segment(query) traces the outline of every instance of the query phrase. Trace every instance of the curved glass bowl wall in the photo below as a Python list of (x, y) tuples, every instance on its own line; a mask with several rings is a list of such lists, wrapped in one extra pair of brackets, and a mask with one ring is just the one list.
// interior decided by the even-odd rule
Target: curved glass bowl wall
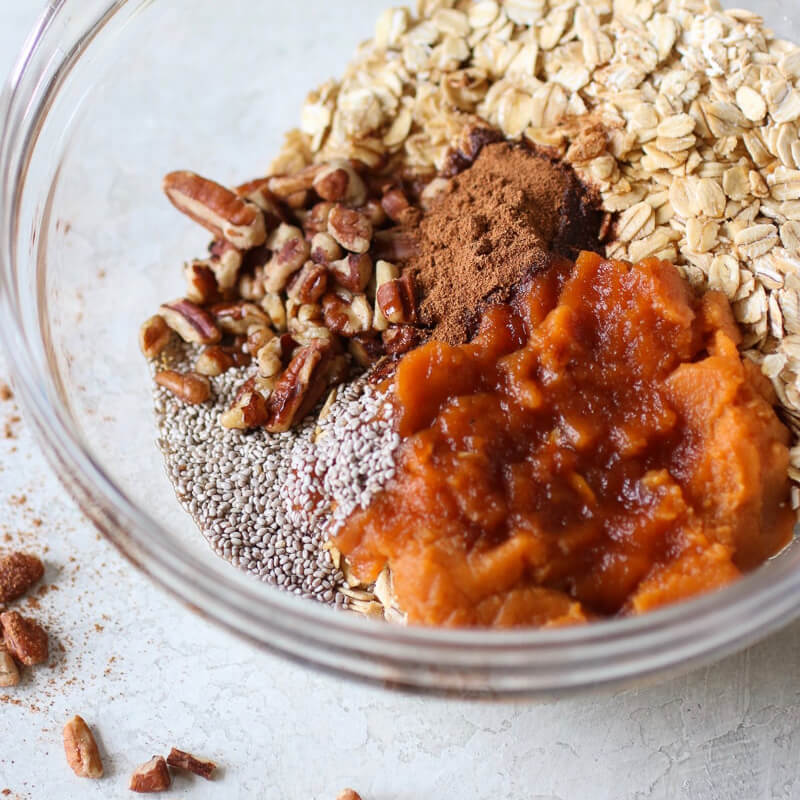
[[(250, 579), (214, 556), (174, 497), (155, 445), (148, 372), (135, 341), (138, 325), (164, 299), (182, 293), (179, 266), (188, 255), (203, 253), (208, 237), (172, 210), (159, 191), (163, 173), (189, 167), (233, 184), (263, 172), (286, 131), (297, 123), (304, 92), (342, 69), (358, 41), (368, 36), (381, 4), (366, 0), (344, 4), (307, 0), (284, 4), (228, 0), (222, 10), (217, 0), (125, 1), (64, 0), (51, 4), (27, 44), (2, 101), (5, 126), (0, 152), (3, 336), (20, 398), (58, 474), (92, 520), (139, 567), (197, 611), (258, 644), (319, 667), (393, 686), (494, 695), (556, 693), (686, 669), (745, 645), (792, 618), (800, 611), (800, 548), (792, 547), (753, 576), (724, 591), (644, 617), (566, 630), (497, 632), (402, 629), (304, 602)], [(778, 2), (758, 6), (787, 36), (798, 35), (798, 24), (780, 15)]]

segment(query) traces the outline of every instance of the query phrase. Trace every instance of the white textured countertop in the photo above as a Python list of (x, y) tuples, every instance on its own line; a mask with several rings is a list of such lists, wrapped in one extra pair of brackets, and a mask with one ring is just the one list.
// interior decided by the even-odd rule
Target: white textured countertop
[[(341, 787), (354, 786), (366, 800), (545, 798), (600, 800), (607, 798), (731, 799), (800, 798), (800, 623), (723, 663), (655, 687), (553, 702), (486, 704), (414, 698), (345, 683), (257, 652), (207, 624), (153, 588), (99, 536), (71, 502), (37, 450), (12, 401), (0, 403), (0, 495), (0, 544), (43, 552), (48, 567), (45, 582), (56, 587), (36, 601), (41, 607), (31, 611), (46, 623), (56, 644), (54, 666), (27, 671), (23, 685), (0, 695), (0, 797), (46, 800), (126, 797), (129, 772), (139, 763), (175, 745), (219, 761), (225, 768), (215, 783), (180, 778), (163, 797), (333, 800)], [(68, 771), (61, 744), (61, 726), (74, 712), (83, 715), (96, 729), (108, 775), (102, 782), (79, 781)], [(36, 15), (35, 2), (0, 0), (0, 68), (4, 73)]]

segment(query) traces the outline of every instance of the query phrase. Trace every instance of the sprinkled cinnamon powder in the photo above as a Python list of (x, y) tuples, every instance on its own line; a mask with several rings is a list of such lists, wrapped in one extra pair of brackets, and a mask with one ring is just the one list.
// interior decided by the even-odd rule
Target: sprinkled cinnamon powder
[(507, 300), (530, 273), (548, 268), (552, 253), (574, 258), (581, 249), (601, 251), (598, 239), (602, 218), (595, 195), (578, 179), (572, 168), (526, 146), (503, 142), (485, 145), (472, 166), (454, 178), (419, 226), (417, 255), (408, 262), (419, 288), (421, 321), (432, 330), (432, 337), (455, 345), (469, 339), (484, 307), (490, 302)]

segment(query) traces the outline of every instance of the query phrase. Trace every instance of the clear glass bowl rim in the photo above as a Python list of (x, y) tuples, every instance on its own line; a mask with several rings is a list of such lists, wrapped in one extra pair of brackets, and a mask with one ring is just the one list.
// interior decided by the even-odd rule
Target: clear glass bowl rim
[[(137, 567), (195, 611), (250, 641), (298, 661), (354, 678), (413, 690), (499, 696), (552, 694), (626, 682), (686, 669), (718, 658), (755, 641), (800, 614), (800, 568), (781, 559), (720, 591), (643, 616), (556, 630), (447, 630), (396, 626), (335, 611), (267, 587), (223, 563), (211, 566), (200, 561), (142, 508), (131, 501), (86, 449), (63, 409), (51, 399), (58, 394), (53, 376), (40, 367), (46, 360), (41, 328), (30, 321), (39, 315), (27, 313), (39, 300), (23, 293), (19, 280), (26, 270), (41, 268), (20, 243), (20, 210), (25, 196), (27, 173), (39, 132), (65, 79), (91, 43), (117, 15), (136, 13), (153, 0), (51, 0), (27, 41), (0, 99), (3, 126), (0, 148), (2, 203), (0, 210), (0, 333), (21, 405), (56, 473), (90, 519)], [(63, 22), (68, 16), (73, 23), (69, 41), (65, 41)]]

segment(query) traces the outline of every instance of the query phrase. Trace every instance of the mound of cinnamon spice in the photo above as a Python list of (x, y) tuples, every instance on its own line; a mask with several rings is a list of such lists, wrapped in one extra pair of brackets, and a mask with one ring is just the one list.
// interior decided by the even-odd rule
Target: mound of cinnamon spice
[(419, 289), (421, 322), (431, 329), (433, 338), (452, 344), (465, 343), (474, 332), (482, 311), (489, 303), (506, 301), (532, 274), (549, 268), (551, 253), (574, 258), (580, 250), (600, 251), (599, 234), (603, 216), (596, 197), (579, 179), (571, 167), (525, 145), (501, 142), (485, 145), (471, 167), (455, 177), (423, 219), (418, 230), (417, 252), (409, 263)]

